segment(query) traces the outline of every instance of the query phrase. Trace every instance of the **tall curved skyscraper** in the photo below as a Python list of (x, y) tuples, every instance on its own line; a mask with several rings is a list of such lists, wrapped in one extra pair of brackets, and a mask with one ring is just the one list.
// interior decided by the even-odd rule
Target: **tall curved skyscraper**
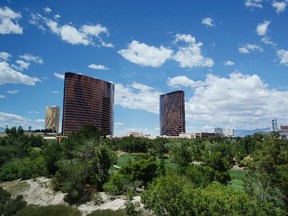
[(62, 135), (68, 135), (74, 132), (80, 130), (84, 126), (89, 124), (95, 126), (101, 131), (103, 135), (113, 135), (113, 131), (114, 111), (113, 107), (114, 105), (114, 84), (105, 81), (90, 77), (78, 74), (67, 72), (65, 75), (64, 91), (63, 108), (62, 131)]
[(160, 135), (173, 136), (179, 136), (180, 133), (185, 133), (185, 108), (184, 95), (184, 91), (180, 90), (161, 95), (160, 96)]

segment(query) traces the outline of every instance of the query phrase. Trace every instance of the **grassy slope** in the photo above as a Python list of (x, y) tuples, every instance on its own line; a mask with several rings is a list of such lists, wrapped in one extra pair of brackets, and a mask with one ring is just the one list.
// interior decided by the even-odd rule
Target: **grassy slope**
[(229, 173), (232, 179), (230, 182), (230, 186), (235, 189), (238, 190), (243, 190), (243, 180), (242, 180), (246, 173), (246, 171), (242, 170), (230, 170)]

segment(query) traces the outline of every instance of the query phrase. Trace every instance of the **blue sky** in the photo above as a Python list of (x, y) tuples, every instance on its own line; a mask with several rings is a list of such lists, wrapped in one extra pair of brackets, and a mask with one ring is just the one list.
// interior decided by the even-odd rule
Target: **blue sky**
[(63, 76), (65, 72), (74, 72), (104, 80), (113, 82), (115, 86), (114, 131), (116, 136), (135, 130), (146, 134), (159, 135), (159, 94), (181, 89), (185, 91), (186, 123), (186, 132), (210, 131), (215, 127), (241, 129), (270, 128), (272, 119), (277, 119), (279, 125), (288, 125), (288, 30), (287, 26), (288, 16), (288, 0), (180, 0), (159, 0), (155, 1), (133, 0), (114, 1), (110, 0), (58, 0), (31, 1), (1, 0), (0, 8), (0, 127), (21, 125), (27, 130), (29, 125), (34, 129), (44, 127), (45, 107), (51, 105), (59, 105), (62, 113), (63, 93)]

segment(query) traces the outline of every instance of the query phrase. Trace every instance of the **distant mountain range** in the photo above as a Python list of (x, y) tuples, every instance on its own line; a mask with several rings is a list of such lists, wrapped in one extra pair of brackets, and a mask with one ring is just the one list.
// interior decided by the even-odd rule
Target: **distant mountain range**
[(246, 130), (244, 129), (235, 129), (234, 131), (234, 135), (236, 136), (240, 136), (253, 135), (255, 133), (266, 133), (271, 131), (271, 128), (263, 128), (261, 129)]

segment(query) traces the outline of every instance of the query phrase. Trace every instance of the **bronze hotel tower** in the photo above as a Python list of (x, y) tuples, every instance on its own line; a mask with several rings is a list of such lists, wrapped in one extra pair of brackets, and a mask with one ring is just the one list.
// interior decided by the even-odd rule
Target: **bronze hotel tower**
[(180, 90), (161, 95), (160, 96), (160, 135), (173, 136), (177, 136), (182, 132), (186, 133), (185, 132), (185, 112), (184, 95), (184, 91)]
[(79, 130), (84, 126), (88, 124), (96, 126), (102, 133), (104, 135), (113, 135), (113, 124), (114, 118), (113, 114), (114, 98), (114, 85), (111, 83), (90, 77), (78, 74), (67, 72), (69, 73), (65, 73), (64, 93), (63, 106), (63, 110), (62, 135), (68, 135), (75, 131)]

